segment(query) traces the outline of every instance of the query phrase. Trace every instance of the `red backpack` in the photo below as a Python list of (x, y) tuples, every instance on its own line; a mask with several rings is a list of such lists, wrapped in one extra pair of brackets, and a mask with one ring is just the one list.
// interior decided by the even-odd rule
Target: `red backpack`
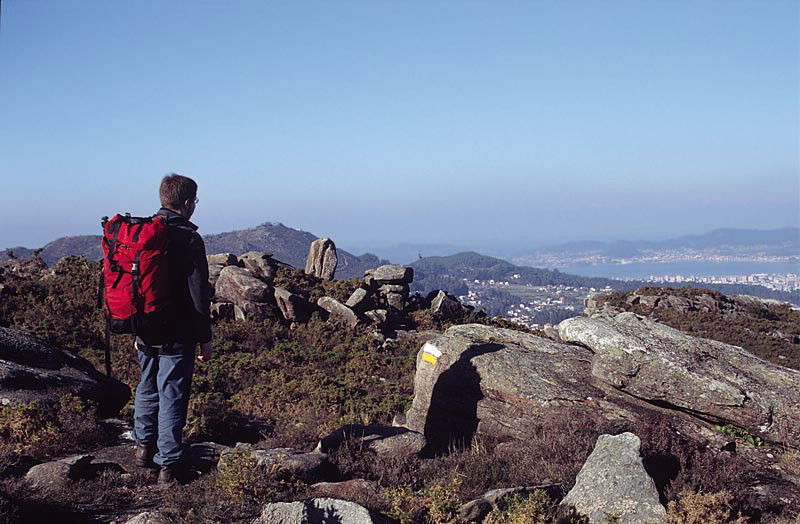
[[(105, 296), (104, 302), (107, 322), (107, 331), (119, 334), (130, 333), (137, 335), (148, 345), (155, 345), (167, 342), (169, 318), (170, 289), (167, 256), (168, 228), (166, 218), (157, 215), (149, 217), (133, 217), (129, 214), (117, 215), (110, 219), (104, 217), (102, 222), (104, 233), (102, 243), (104, 255), (101, 288)], [(107, 354), (106, 371), (110, 376), (110, 362)]]

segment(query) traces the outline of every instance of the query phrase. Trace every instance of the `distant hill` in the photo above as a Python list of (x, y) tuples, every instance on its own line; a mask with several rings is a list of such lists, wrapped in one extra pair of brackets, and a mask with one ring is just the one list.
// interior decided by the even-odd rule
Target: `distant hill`
[[(279, 223), (265, 223), (253, 228), (204, 236), (207, 253), (231, 252), (237, 255), (250, 251), (261, 251), (273, 254), (274, 258), (298, 268), (304, 268), (310, 245), (317, 237), (311, 233), (287, 227)], [(43, 247), (40, 256), (49, 266), (65, 256), (72, 255), (84, 256), (90, 260), (98, 260), (102, 259), (101, 236), (97, 235), (63, 237), (49, 243)], [(365, 270), (377, 267), (388, 262), (368, 253), (360, 256), (355, 256), (341, 249), (337, 249), (339, 261), (335, 277), (341, 279), (362, 277)], [(22, 247), (10, 248), (17, 258), (31, 258), (35, 250)], [(7, 259), (6, 250), (1, 250), (0, 260)]]
[[(528, 284), (536, 286), (559, 285), (600, 289), (608, 287), (618, 291), (627, 291), (654, 284), (640, 281), (626, 281), (604, 278), (579, 276), (553, 270), (515, 265), (507, 261), (473, 252), (467, 252), (444, 257), (429, 257), (420, 259), (410, 265), (415, 268), (415, 274), (412, 291), (428, 292), (434, 289), (445, 289), (457, 295), (466, 295), (467, 287), (463, 280), (481, 280), (512, 281), (519, 284)], [(763, 286), (734, 284), (702, 284), (693, 287), (715, 290), (727, 294), (746, 294), (763, 298), (771, 298), (800, 305), (800, 292), (787, 292), (772, 290)]]
[(593, 241), (573, 242), (534, 248), (511, 259), (517, 263), (525, 263), (526, 258), (548, 254), (565, 256), (566, 255), (583, 256), (591, 254), (609, 257), (630, 257), (660, 251), (687, 249), (699, 251), (712, 250), (721, 254), (736, 254), (759, 253), (771, 256), (800, 256), (800, 229), (794, 226), (770, 230), (756, 230), (727, 228), (717, 229), (705, 234), (689, 235), (657, 242), (647, 241), (624, 241), (603, 242)]

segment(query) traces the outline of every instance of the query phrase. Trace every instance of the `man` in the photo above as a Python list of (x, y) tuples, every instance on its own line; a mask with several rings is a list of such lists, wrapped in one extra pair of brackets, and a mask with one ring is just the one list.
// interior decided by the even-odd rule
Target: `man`
[(210, 359), (212, 354), (210, 316), (209, 312), (211, 291), (204, 243), (190, 219), (199, 201), (197, 197), (197, 184), (190, 178), (175, 174), (163, 177), (160, 188), (161, 208), (156, 215), (164, 217), (168, 226), (167, 256), (170, 284), (170, 327), (165, 344), (150, 347), (137, 336), (136, 347), (141, 369), (141, 380), (136, 390), (134, 408), (134, 437), (137, 443), (136, 465), (149, 468), (154, 463), (160, 467), (158, 482), (162, 484), (173, 482), (182, 454), (182, 432), (185, 425), (197, 344), (201, 349), (196, 359), (203, 361)]

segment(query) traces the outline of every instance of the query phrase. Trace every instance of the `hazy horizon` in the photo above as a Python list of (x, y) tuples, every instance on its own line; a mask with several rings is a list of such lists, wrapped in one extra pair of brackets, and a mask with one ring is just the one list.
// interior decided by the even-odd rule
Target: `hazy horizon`
[(334, 239), (341, 248), (412, 243), (476, 246), (542, 245), (581, 240), (661, 240), (728, 227), (761, 230), (800, 225), (799, 7), (797, 2), (679, 1), (662, 4), (620, 0), (603, 3), (479, 2), (235, 3), (77, 0), (73, 2), (5, 0), (0, 22), (0, 115), (0, 169), (3, 203), (0, 213), (0, 247), (40, 247), (61, 236), (99, 234), (99, 217), (122, 211), (145, 216), (158, 209), (157, 188), (162, 175), (176, 171), (198, 180), (200, 203), (193, 219), (205, 235), (276, 222)]

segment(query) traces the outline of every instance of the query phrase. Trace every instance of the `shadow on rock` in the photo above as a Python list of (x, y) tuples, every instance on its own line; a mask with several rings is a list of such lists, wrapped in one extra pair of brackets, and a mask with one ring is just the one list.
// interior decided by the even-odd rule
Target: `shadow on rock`
[(440, 375), (433, 389), (430, 406), (426, 420), (424, 433), (428, 441), (428, 445), (423, 452), (426, 456), (439, 454), (453, 448), (462, 448), (469, 445), (478, 428), (477, 404), (484, 397), (481, 391), (481, 378), (471, 360), (478, 356), (498, 351), (505, 347), (500, 344), (489, 343), (473, 346), (463, 352), (458, 360)]

